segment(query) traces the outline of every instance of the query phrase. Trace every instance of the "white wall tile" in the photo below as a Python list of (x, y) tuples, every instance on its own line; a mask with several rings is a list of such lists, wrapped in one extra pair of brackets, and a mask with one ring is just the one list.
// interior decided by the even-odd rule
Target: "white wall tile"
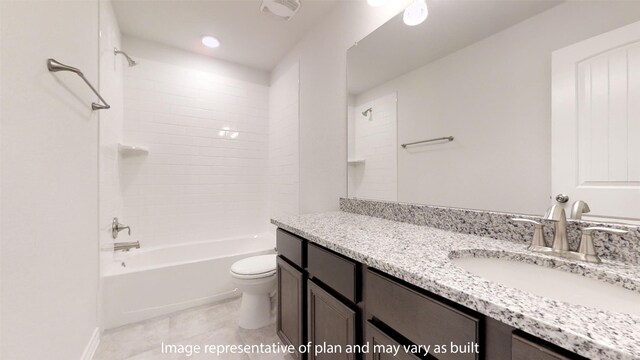
[[(397, 201), (397, 107), (397, 93), (391, 93), (355, 106), (351, 112), (351, 120), (354, 125), (349, 128), (354, 132), (348, 136), (352, 141), (353, 153), (352, 158), (365, 160), (364, 164), (350, 165), (348, 170), (349, 182), (349, 196), (358, 198)], [(371, 107), (372, 111), (367, 117), (363, 116), (362, 112)]]
[[(123, 212), (122, 193), (120, 186), (120, 169), (121, 163), (117, 145), (122, 142), (124, 113), (123, 104), (123, 72), (126, 62), (122, 55), (114, 56), (113, 48), (121, 48), (121, 34), (110, 1), (100, 1), (100, 31), (101, 35), (99, 39), (100, 51), (100, 76), (99, 89), (101, 94), (108, 100), (111, 107), (108, 111), (99, 111), (99, 118), (99, 202), (98, 206), (101, 274), (105, 266), (113, 261), (113, 240), (111, 234), (111, 226), (113, 217), (121, 217)], [(104, 298), (99, 296), (100, 301)]]
[(297, 62), (289, 68), (284, 75), (279, 78), (271, 85), (269, 103), (269, 177), (270, 209), (269, 214), (274, 217), (299, 214), (299, 115), (298, 111), (299, 103), (299, 66)]
[(150, 52), (141, 40), (129, 41), (125, 39), (128, 51), (138, 55), (139, 65), (126, 70), (124, 84), (124, 105), (125, 109), (124, 140), (129, 143), (147, 146), (150, 150), (148, 156), (125, 158), (122, 165), (122, 185), (124, 201), (124, 221), (131, 223), (136, 237), (146, 247), (252, 234), (266, 231), (268, 222), (268, 118), (269, 87), (265, 84), (230, 78), (190, 67), (189, 63), (165, 63), (161, 55), (180, 51), (164, 47)]

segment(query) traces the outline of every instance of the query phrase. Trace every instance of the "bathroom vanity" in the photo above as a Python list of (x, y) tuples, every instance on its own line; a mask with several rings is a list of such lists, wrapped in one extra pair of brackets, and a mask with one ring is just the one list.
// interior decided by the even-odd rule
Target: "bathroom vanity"
[[(296, 216), (271, 221), (279, 227), (277, 235), (278, 265), (278, 294), (279, 298), (277, 328), (281, 341), (296, 347), (326, 343), (343, 347), (341, 355), (311, 353), (296, 353), (296, 359), (445, 359), (530, 360), (563, 359), (640, 359), (638, 336), (640, 327), (636, 321), (598, 311), (588, 311), (485, 281), (455, 266), (451, 259), (458, 257), (502, 256), (512, 260), (528, 256), (524, 245), (343, 212)], [(373, 345), (431, 345), (429, 355), (409, 353), (381, 353), (373, 351)], [(370, 345), (365, 354), (343, 353), (349, 344)], [(446, 351), (437, 352), (436, 345), (446, 346)]]

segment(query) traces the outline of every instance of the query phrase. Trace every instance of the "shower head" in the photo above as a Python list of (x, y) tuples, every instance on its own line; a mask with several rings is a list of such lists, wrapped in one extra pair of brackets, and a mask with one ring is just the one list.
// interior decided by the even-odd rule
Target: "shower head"
[(121, 54), (126, 58), (129, 67), (132, 67), (137, 65), (137, 62), (130, 57), (129, 55), (122, 51), (117, 49), (118, 48), (114, 48), (114, 55)]
[(370, 112), (371, 114), (373, 110), (372, 108), (370, 108), (366, 109), (366, 110), (362, 112), (362, 115), (366, 117), (369, 116)]

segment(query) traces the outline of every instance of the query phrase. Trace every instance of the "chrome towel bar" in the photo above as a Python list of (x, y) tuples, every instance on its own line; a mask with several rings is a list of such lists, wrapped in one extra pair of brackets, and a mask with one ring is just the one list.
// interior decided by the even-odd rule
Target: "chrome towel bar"
[(73, 72), (79, 76), (90, 88), (97, 96), (101, 100), (103, 104), (92, 103), (92, 109), (95, 110), (109, 109), (110, 105), (108, 104), (91, 84), (85, 77), (83, 73), (78, 69), (61, 63), (54, 59), (50, 58), (47, 61), (47, 67), (50, 72), (67, 71)]
[(449, 142), (454, 140), (454, 137), (452, 136), (447, 136), (449, 137), (444, 137), (436, 138), (420, 141), (402, 144), (400, 145), (404, 148), (406, 148), (408, 146), (414, 145), (431, 142), (447, 140)]

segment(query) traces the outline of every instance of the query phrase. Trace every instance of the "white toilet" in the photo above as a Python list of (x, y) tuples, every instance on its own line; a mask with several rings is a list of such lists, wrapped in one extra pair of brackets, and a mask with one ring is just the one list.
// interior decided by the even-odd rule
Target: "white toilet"
[(246, 258), (235, 262), (231, 267), (230, 273), (237, 288), (243, 293), (242, 296), (239, 321), (239, 326), (245, 329), (257, 329), (265, 326), (269, 324), (273, 321), (271, 314), (271, 294), (274, 293), (276, 286), (276, 254), (263, 255)]

